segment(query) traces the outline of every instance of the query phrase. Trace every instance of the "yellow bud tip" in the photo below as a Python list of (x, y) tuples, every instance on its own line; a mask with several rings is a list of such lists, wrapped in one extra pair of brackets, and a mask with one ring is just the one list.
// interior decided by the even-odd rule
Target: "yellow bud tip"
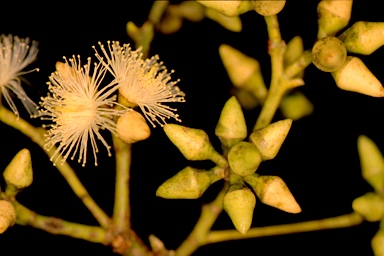
[(28, 149), (23, 149), (18, 152), (3, 172), (3, 176), (7, 184), (14, 186), (17, 189), (22, 189), (26, 187), (30, 186), (33, 180), (33, 173), (32, 168), (31, 157), (30, 153)]
[(125, 142), (130, 144), (147, 139), (151, 133), (150, 129), (146, 122), (144, 117), (139, 113), (133, 110), (128, 111), (118, 119), (116, 126), (117, 130), (117, 134), (121, 140)]
[(5, 200), (0, 200), (0, 234), (4, 233), (8, 228), (13, 226), (16, 220), (16, 211), (13, 205), (9, 202)]

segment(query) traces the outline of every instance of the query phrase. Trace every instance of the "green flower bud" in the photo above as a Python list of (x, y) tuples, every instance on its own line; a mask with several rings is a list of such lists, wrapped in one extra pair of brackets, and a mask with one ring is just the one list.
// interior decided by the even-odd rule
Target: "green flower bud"
[(229, 165), (233, 172), (241, 176), (244, 176), (252, 174), (256, 171), (260, 164), (262, 160), (261, 154), (255, 145), (251, 143), (242, 141), (233, 146), (230, 150), (228, 154), (228, 159)]
[(312, 103), (308, 100), (305, 95), (299, 92), (295, 92), (284, 97), (283, 98), (280, 104), (280, 109), (283, 115), (287, 118), (289, 118), (293, 120), (297, 120), (309, 115), (312, 114), (314, 108)]
[(384, 230), (379, 230), (374, 236), (371, 241), (371, 246), (375, 256), (384, 256)]
[(252, 10), (252, 7), (249, 1), (242, 1), (238, 0), (230, 1), (210, 1), (212, 0), (205, 1), (201, 0), (197, 0), (199, 3), (222, 14), (230, 17), (237, 16), (250, 10)]
[[(230, 17), (223, 14), (213, 9), (207, 8), (205, 12), (206, 17), (216, 22), (222, 26), (230, 31), (235, 32), (240, 32), (242, 29), (242, 25), (240, 17), (236, 16)], [(208, 1), (211, 2), (218, 2), (216, 1)]]
[(351, 91), (374, 97), (384, 97), (384, 90), (380, 82), (371, 72), (359, 58), (349, 56), (346, 60), (342, 67), (336, 71), (331, 73), (336, 83), (339, 88), (347, 91)]
[(16, 211), (13, 205), (9, 202), (5, 200), (0, 200), (0, 234), (4, 233), (8, 228), (13, 226), (16, 220)]
[(143, 116), (139, 113), (133, 110), (128, 111), (118, 118), (117, 125), (116, 123), (117, 134), (120, 139), (127, 143), (133, 143), (147, 139), (151, 133), (150, 129), (145, 120)]
[(201, 21), (204, 17), (205, 15), (205, 11), (203, 6), (197, 2), (195, 1), (184, 1), (177, 5), (170, 5), (167, 7), (167, 11), (171, 14), (177, 16), (182, 17), (188, 20), (193, 22), (197, 22)]
[(363, 216), (367, 221), (373, 222), (381, 220), (384, 216), (384, 198), (381, 197), (375, 193), (369, 192), (362, 196), (355, 199), (352, 204), (352, 208), (355, 209), (353, 210)]
[(253, 214), (254, 209), (256, 204), (256, 199), (254, 195), (249, 188), (244, 185), (245, 184), (238, 183), (231, 185), (229, 189), (224, 197), (223, 201), (223, 205), (224, 209), (227, 213), (231, 219), (236, 229), (242, 234), (246, 234), (250, 227), (252, 222)]
[(252, 2), (254, 9), (258, 14), (265, 16), (269, 16), (278, 14), (284, 7), (286, 2), (285, 0), (254, 0), (250, 1)]
[[(299, 36), (294, 36), (288, 43), (286, 49), (284, 53), (284, 67), (286, 67), (298, 60), (302, 55), (304, 51), (303, 41), (301, 37)], [(303, 73), (302, 71), (299, 77), (302, 78)]]
[(293, 196), (283, 180), (279, 177), (275, 176), (268, 176), (250, 175), (243, 178), (253, 189), (260, 201), (265, 204), (279, 209), (291, 213), (300, 213), (301, 209)]
[(384, 159), (382, 154), (374, 142), (365, 135), (360, 135), (357, 142), (358, 150), (360, 161), (361, 169), (363, 178), (380, 194), (384, 194)]
[(232, 87), (230, 93), (230, 94), (235, 96), (242, 108), (246, 110), (250, 110), (254, 109), (261, 104), (260, 103), (260, 102), (249, 90), (241, 88)]
[(172, 142), (180, 151), (186, 159), (191, 160), (211, 160), (219, 166), (224, 167), (228, 166), (227, 161), (217, 152), (215, 150), (210, 142), (207, 134), (203, 130), (190, 128), (175, 124), (165, 124), (164, 129), (165, 133)]
[[(199, 198), (212, 183), (212, 176), (211, 172), (203, 170), (199, 170), (191, 167), (186, 167), (180, 171), (175, 175), (166, 181), (158, 188), (156, 192), (156, 196), (169, 199), (194, 199)], [(213, 180), (216, 181), (217, 179)]]
[(267, 160), (272, 159), (276, 156), (282, 145), (291, 127), (292, 123), (292, 119), (286, 119), (271, 124), (261, 129), (254, 131), (250, 136), (250, 140), (257, 148), (260, 152), (263, 158), (263, 160)]
[(174, 15), (168, 12), (166, 12), (160, 23), (158, 27), (159, 31), (164, 34), (171, 34), (176, 32), (179, 31), (182, 26), (182, 19), (180, 16)]
[(359, 21), (349, 28), (342, 34), (338, 38), (343, 41), (348, 51), (348, 52), (360, 54), (368, 55), (372, 53), (379, 48), (384, 45), (384, 22), (369, 22)]
[(235, 144), (243, 140), (247, 137), (247, 129), (245, 119), (240, 105), (236, 98), (237, 97), (232, 96), (225, 104), (223, 108), (217, 125), (215, 131), (216, 136), (219, 138), (223, 146), (228, 149), (232, 147)]
[(319, 69), (325, 72), (332, 72), (337, 70), (343, 65), (346, 60), (347, 56), (347, 51), (345, 46), (342, 41), (335, 37), (330, 36), (322, 38), (316, 42), (312, 49), (312, 61), (315, 66)]
[(318, 39), (328, 36), (333, 36), (339, 31), (345, 27), (349, 22), (351, 16), (352, 4), (353, 0), (347, 0), (335, 1), (323, 0), (319, 2), (317, 7), (318, 19), (318, 36), (317, 34)]

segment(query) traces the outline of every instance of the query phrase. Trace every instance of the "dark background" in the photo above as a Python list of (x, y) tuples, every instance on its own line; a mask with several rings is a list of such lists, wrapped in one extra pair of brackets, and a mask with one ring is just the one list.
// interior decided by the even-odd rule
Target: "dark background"
[[(353, 199), (373, 189), (361, 178), (356, 143), (359, 134), (366, 134), (384, 151), (383, 122), (384, 100), (341, 90), (337, 88), (330, 74), (319, 71), (312, 64), (305, 72), (305, 85), (299, 89), (314, 103), (315, 110), (312, 115), (294, 123), (278, 155), (274, 160), (261, 163), (258, 173), (268, 175), (278, 175), (285, 181), (303, 210), (300, 214), (292, 215), (264, 205), (259, 202), (256, 206), (252, 226), (264, 226), (325, 218), (350, 213)], [(260, 61), (265, 81), (269, 83), (270, 63), (267, 51), (267, 33), (263, 18), (252, 12), (242, 15), (243, 29), (241, 33), (229, 32), (213, 21), (206, 19), (199, 23), (185, 22), (178, 33), (170, 35), (156, 34), (151, 50), (151, 55), (158, 54), (168, 69), (175, 69), (174, 79), (181, 78), (179, 86), (186, 94), (186, 103), (175, 105), (185, 126), (206, 130), (215, 147), (219, 150), (220, 145), (214, 131), (221, 109), (228, 98), (231, 84), (218, 54), (219, 45), (225, 43)], [(48, 77), (62, 57), (80, 53), (83, 61), (94, 54), (92, 47), (99, 41), (117, 40), (123, 43), (132, 42), (126, 33), (125, 26), (130, 20), (141, 26), (147, 16), (152, 3), (139, 1), (109, 2), (99, 5), (95, 3), (87, 6), (63, 1), (45, 5), (34, 2), (24, 4), (14, 1), (2, 10), (0, 17), (0, 34), (12, 34), (38, 41), (40, 50), (37, 59), (29, 68), (39, 67), (40, 71), (25, 76), (34, 87), (25, 86), (28, 95), (37, 102), (41, 96), (46, 96)], [(188, 165), (201, 168), (210, 167), (209, 163), (187, 161), (165, 135), (161, 127), (152, 129), (152, 136), (147, 140), (134, 145), (131, 180), (132, 226), (147, 244), (148, 235), (153, 234), (160, 238), (170, 250), (177, 248), (190, 232), (199, 216), (201, 205), (213, 199), (221, 186), (221, 182), (214, 184), (199, 200), (164, 200), (155, 196), (155, 191), (160, 184)], [(194, 255), (373, 255), (370, 246), (370, 241), (378, 228), (378, 223), (365, 223), (357, 227), (262, 238), (215, 244), (200, 248)], [(18, 200), (29, 208), (43, 215), (58, 217), (70, 221), (93, 225), (97, 223), (75, 195), (41, 149), (24, 136), (4, 124), (0, 124), (2, 139), (0, 146), (0, 170), (4, 169), (18, 151), (25, 147), (31, 151), (34, 171), (34, 183), (18, 196)], [(0, 236), (0, 255), (53, 255), (59, 253), (63, 255), (113, 255), (109, 247), (48, 233), (29, 227), (16, 225)], [(106, 158), (106, 150), (100, 146), (99, 167), (93, 167), (91, 159), (85, 169), (75, 161), (70, 162), (92, 197), (108, 214), (112, 214), (114, 191), (114, 158)], [(297, 34), (303, 38), (305, 49), (311, 48), (316, 39), (317, 27), (316, 1), (288, 1), (279, 18), (283, 39), (287, 42)], [(355, 1), (350, 25), (357, 21), (383, 21), (380, 1)], [(370, 56), (359, 56), (380, 81), (384, 81), (383, 67), (384, 61), (384, 49), (379, 49)], [(232, 224), (227, 214), (222, 213), (213, 229), (233, 229)], [(251, 130), (260, 109), (244, 112)], [(283, 119), (282, 113), (276, 112), (275, 120)], [(31, 120), (35, 126), (41, 125), (40, 120)], [(23, 106), (16, 100), (20, 110)], [(24, 112), (23, 118), (30, 120)], [(109, 141), (111, 137), (105, 133)], [(0, 184), (4, 186), (2, 178)]]

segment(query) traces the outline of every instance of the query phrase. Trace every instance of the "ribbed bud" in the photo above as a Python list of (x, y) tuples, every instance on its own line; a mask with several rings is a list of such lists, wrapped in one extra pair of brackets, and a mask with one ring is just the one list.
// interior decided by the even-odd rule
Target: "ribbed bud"
[(384, 230), (379, 230), (374, 236), (371, 241), (371, 246), (375, 256), (384, 256)]
[(355, 199), (352, 204), (352, 208), (355, 209), (353, 210), (363, 216), (367, 221), (374, 222), (381, 220), (384, 216), (384, 198), (375, 193), (369, 192), (362, 196)]
[(242, 141), (233, 146), (230, 150), (228, 154), (228, 162), (230, 167), (233, 172), (241, 176), (244, 176), (252, 174), (257, 170), (259, 166), (262, 161), (262, 157), (260, 152), (254, 144), (248, 142)]
[(147, 139), (151, 133), (150, 129), (145, 120), (143, 116), (139, 113), (133, 110), (128, 111), (121, 116), (119, 118), (116, 125), (118, 137), (125, 142), (130, 144)]
[(382, 154), (374, 142), (365, 135), (360, 135), (357, 142), (359, 158), (360, 158), (360, 164), (363, 178), (379, 193), (384, 195), (384, 160)]
[(238, 0), (230, 1), (218, 1), (212, 1), (210, 0), (206, 1), (198, 0), (196, 1), (203, 5), (216, 11), (220, 12), (220, 13), (230, 17), (237, 16), (250, 10), (252, 10), (252, 6), (249, 1), (242, 1)]
[(384, 22), (371, 22), (359, 21), (349, 28), (342, 34), (338, 38), (343, 41), (348, 51), (348, 52), (367, 55), (371, 54), (379, 48), (384, 45)]
[(220, 140), (223, 146), (228, 149), (237, 143), (243, 140), (247, 137), (247, 129), (245, 119), (240, 105), (236, 98), (237, 97), (232, 96), (225, 104), (223, 108), (217, 125), (215, 129), (215, 134)]
[[(205, 13), (206, 17), (218, 23), (222, 26), (230, 31), (235, 32), (240, 32), (242, 29), (242, 23), (240, 17), (236, 16), (234, 16), (230, 17), (223, 14), (222, 13), (210, 8), (206, 8)], [(217, 2), (215, 1), (208, 1), (211, 2)]]
[(262, 155), (263, 160), (267, 160), (272, 159), (276, 156), (282, 145), (291, 127), (292, 123), (292, 119), (286, 119), (284, 120), (278, 121), (267, 126), (261, 129), (255, 131), (251, 134), (249, 139), (258, 149)]
[(9, 202), (5, 200), (0, 200), (0, 234), (1, 234), (7, 230), (8, 228), (13, 226), (16, 220), (16, 211), (13, 205)]
[(231, 219), (236, 229), (242, 234), (246, 234), (250, 227), (252, 222), (253, 214), (254, 209), (256, 204), (256, 199), (254, 195), (248, 187), (240, 183), (232, 184), (224, 197), (223, 201), (223, 205), (224, 209), (227, 213)]
[(325, 72), (332, 72), (337, 70), (343, 65), (346, 60), (347, 56), (347, 51), (345, 46), (342, 41), (335, 37), (331, 36), (322, 38), (316, 42), (312, 49), (312, 61), (315, 66), (319, 69)]
[(294, 92), (294, 93), (284, 96), (280, 104), (280, 109), (285, 118), (289, 118), (293, 120), (297, 120), (309, 115), (312, 114), (314, 108), (312, 103), (308, 100), (305, 95), (299, 92)]
[(348, 56), (344, 64), (336, 71), (331, 73), (336, 83), (339, 88), (347, 91), (351, 91), (374, 97), (384, 97), (384, 90), (382, 85), (380, 82), (371, 72), (360, 59), (356, 57), (352, 57)]
[(290, 213), (300, 213), (301, 209), (293, 196), (283, 180), (279, 177), (275, 176), (268, 176), (251, 175), (243, 178), (253, 189), (259, 199), (263, 203), (268, 205)]
[(254, 9), (257, 13), (263, 16), (269, 16), (278, 14), (284, 7), (286, 2), (286, 0), (254, 0), (250, 1), (252, 2)]
[(318, 36), (317, 34), (318, 39), (328, 36), (334, 36), (339, 31), (345, 27), (349, 22), (351, 16), (352, 4), (352, 0), (323, 0), (319, 2), (317, 7), (318, 19)]

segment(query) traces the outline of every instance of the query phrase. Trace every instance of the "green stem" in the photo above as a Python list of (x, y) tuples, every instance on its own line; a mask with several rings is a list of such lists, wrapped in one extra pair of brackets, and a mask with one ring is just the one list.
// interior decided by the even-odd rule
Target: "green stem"
[(302, 54), (296, 61), (288, 66), (285, 70), (284, 75), (286, 79), (291, 79), (293, 78), (306, 68), (306, 67), (312, 63), (312, 54), (311, 50), (307, 50), (302, 53)]
[[(86, 206), (103, 228), (107, 228), (110, 223), (110, 219), (102, 209), (96, 204), (78, 178), (74, 171), (67, 162), (63, 162), (65, 163), (56, 165), (56, 167), (64, 178), (65, 178), (71, 188), (74, 192), (82, 201), (85, 206)], [(26, 121), (19, 117), (17, 117), (10, 111), (3, 106), (0, 106), (0, 121), (18, 130), (28, 137), (43, 149), (50, 158), (56, 150), (56, 147), (54, 147), (49, 151), (44, 150), (44, 143), (45, 139), (44, 135), (46, 131), (42, 128), (37, 128), (33, 126)], [(58, 162), (61, 162), (61, 156), (58, 160)]]
[(252, 228), (244, 235), (235, 230), (215, 231), (211, 231), (208, 235), (206, 242), (206, 244), (216, 243), (221, 242), (232, 240), (246, 239), (260, 237), (279, 235), (313, 231), (329, 229), (343, 228), (350, 227), (361, 224), (363, 222), (363, 218), (359, 214), (355, 213), (352, 213), (344, 215), (318, 220), (314, 220), (305, 222), (272, 226), (262, 227), (256, 227)]

